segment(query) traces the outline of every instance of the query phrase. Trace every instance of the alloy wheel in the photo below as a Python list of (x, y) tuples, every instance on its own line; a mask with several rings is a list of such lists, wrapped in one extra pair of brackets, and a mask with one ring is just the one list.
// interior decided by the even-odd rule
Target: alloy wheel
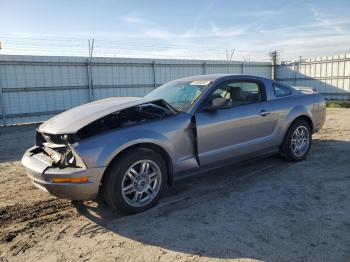
[(123, 199), (131, 206), (136, 207), (142, 207), (150, 203), (157, 195), (160, 189), (162, 176), (159, 166), (154, 162), (150, 160), (140, 160), (131, 165), (125, 173), (122, 182), (121, 186), (122, 194)]
[(293, 153), (296, 157), (300, 157), (304, 155), (307, 152), (310, 141), (309, 140), (309, 130), (304, 126), (298, 126), (294, 131), (292, 135), (291, 142), (291, 148)]

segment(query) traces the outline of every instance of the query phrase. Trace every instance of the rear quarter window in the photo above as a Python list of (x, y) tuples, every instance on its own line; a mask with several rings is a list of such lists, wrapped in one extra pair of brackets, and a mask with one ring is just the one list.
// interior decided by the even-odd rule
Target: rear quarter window
[(292, 95), (292, 89), (286, 86), (281, 85), (277, 84), (273, 84), (273, 88), (275, 96), (278, 97), (284, 97)]

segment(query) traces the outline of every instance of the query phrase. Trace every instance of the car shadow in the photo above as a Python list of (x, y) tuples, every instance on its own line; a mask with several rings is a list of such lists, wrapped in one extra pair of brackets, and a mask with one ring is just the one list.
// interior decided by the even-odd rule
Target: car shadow
[[(287, 162), (276, 156), (248, 162), (241, 165), (230, 165), (176, 181), (174, 186), (166, 190), (158, 206), (143, 213), (127, 216), (111, 212), (102, 201), (96, 202), (75, 202), (75, 206), (80, 214), (111, 232), (142, 243), (189, 254), (215, 258), (245, 258), (275, 261), (304, 260), (313, 256), (331, 260), (350, 240), (350, 236), (337, 239), (337, 235), (350, 230), (350, 224), (345, 222), (350, 220), (350, 201), (346, 194), (350, 184), (350, 177), (343, 169), (350, 170), (350, 165), (347, 158), (350, 151), (350, 141), (320, 140), (315, 139), (308, 158), (304, 161), (293, 163)], [(339, 181), (338, 189), (328, 185), (334, 180)], [(343, 196), (342, 200), (336, 199), (335, 192), (339, 196)]]

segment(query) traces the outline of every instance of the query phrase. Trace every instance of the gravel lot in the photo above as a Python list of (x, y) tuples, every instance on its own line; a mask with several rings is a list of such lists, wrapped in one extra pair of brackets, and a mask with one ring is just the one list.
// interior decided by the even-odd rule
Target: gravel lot
[(326, 125), (319, 134), (314, 135), (313, 145), (307, 160), (297, 163), (288, 163), (277, 156), (244, 164), (240, 166), (231, 166), (206, 172), (198, 176), (193, 176), (176, 182), (174, 187), (167, 189), (159, 205), (144, 213), (132, 216), (124, 216), (109, 212), (106, 207), (93, 201), (77, 202), (56, 199), (34, 187), (27, 178), (19, 160), (25, 149), (33, 144), (35, 125), (0, 128), (0, 261), (116, 261), (207, 261), (225, 259), (240, 261), (350, 261), (350, 109), (328, 109)]

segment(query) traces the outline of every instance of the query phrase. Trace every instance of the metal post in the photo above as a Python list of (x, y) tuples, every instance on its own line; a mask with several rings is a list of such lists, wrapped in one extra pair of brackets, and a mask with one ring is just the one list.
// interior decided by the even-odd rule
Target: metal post
[[(4, 104), (3, 91), (2, 87), (1, 78), (0, 79), (0, 103), (2, 114), (2, 119), (3, 125), (7, 126), (6, 125), (6, 116)], [(1, 77), (1, 73), (0, 75)]]
[(275, 51), (269, 53), (270, 56), (272, 60), (272, 71), (273, 69), (272, 76), (273, 80), (276, 80), (277, 75), (276, 73), (277, 61), (277, 57), (278, 53), (275, 49)]
[[(320, 63), (320, 75), (319, 73), (320, 80), (317, 82), (322, 82), (322, 74), (323, 72), (322, 71), (323, 67), (322, 69), (323, 64), (323, 60), (321, 56)], [(321, 90), (318, 90), (318, 92), (321, 92)]]
[(296, 61), (294, 61), (293, 65), (294, 77), (293, 86), (296, 86), (297, 80), (297, 74), (296, 67), (297, 69), (296, 65)]
[(90, 67), (89, 61), (87, 61), (86, 66), (87, 70), (88, 84), (88, 89), (89, 101), (92, 101), (91, 90), (91, 86), (90, 82), (91, 84), (90, 78), (91, 80)]
[(92, 74), (92, 58), (94, 42), (94, 40), (93, 38), (91, 43), (90, 45), (90, 40), (88, 40), (89, 46), (89, 56), (87, 64), (88, 82), (89, 97), (89, 101), (93, 101), (94, 99), (93, 87)]
[(346, 64), (346, 52), (344, 55), (344, 59), (343, 74), (342, 76), (343, 80), (343, 86), (342, 87), (344, 92), (345, 90), (345, 78)]
[(328, 57), (326, 57), (326, 63), (325, 61), (326, 66), (325, 73), (325, 78), (324, 87), (324, 91), (326, 91), (328, 78), (328, 61), (327, 63)]
[(203, 75), (207, 74), (206, 73), (206, 61), (204, 61), (202, 65), (203, 67)]
[(157, 62), (153, 61), (152, 66), (153, 80), (153, 86), (155, 89), (157, 85), (156, 72), (156, 63)]
[(314, 77), (317, 77), (317, 73), (316, 75), (317, 69), (317, 65), (316, 61), (317, 63), (317, 58), (315, 58), (315, 61), (314, 66), (315, 64), (314, 69)]
[(346, 52), (344, 55), (344, 60), (343, 73), (343, 78), (345, 78), (346, 66)]
[[(348, 85), (348, 90), (350, 90), (350, 80), (349, 78)], [(345, 59), (344, 63), (348, 62), (347, 58), (346, 60), (346, 56), (345, 54)], [(348, 96), (345, 98), (348, 100), (350, 100), (350, 96)], [(344, 73), (344, 79), (346, 75), (345, 74), (345, 70)], [(349, 95), (349, 93), (347, 94)]]
[[(339, 75), (340, 63), (338, 59), (337, 64), (337, 73), (336, 78), (337, 76), (336, 81), (336, 86), (338, 90), (339, 88)], [(339, 55), (338, 58), (340, 58)]]
[[(332, 87), (333, 83), (333, 55), (331, 61), (332, 61), (331, 64), (331, 69), (330, 84)], [(328, 93), (334, 93), (332, 92), (334, 91), (332, 90), (329, 91), (333, 91)], [(333, 99), (333, 97), (330, 98)]]

